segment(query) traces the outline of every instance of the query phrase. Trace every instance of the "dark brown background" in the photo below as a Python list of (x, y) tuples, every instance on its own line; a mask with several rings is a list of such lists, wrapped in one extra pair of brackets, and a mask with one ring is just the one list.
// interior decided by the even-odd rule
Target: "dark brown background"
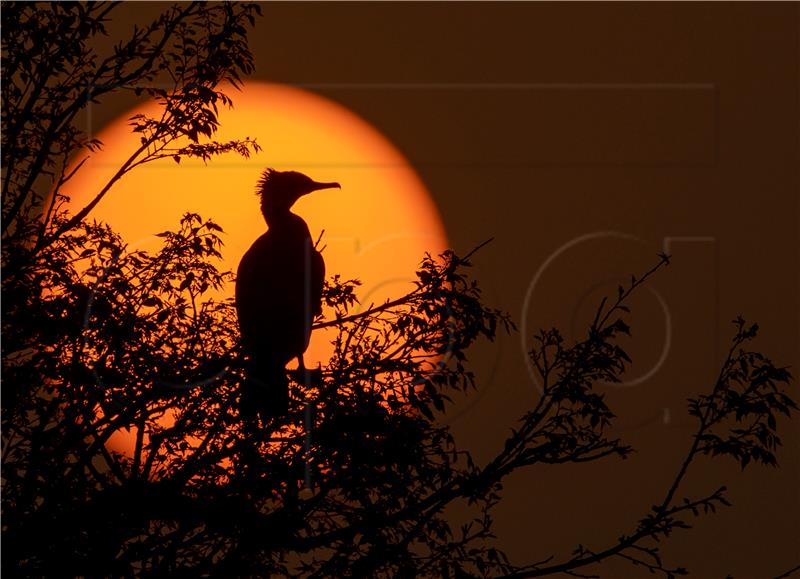
[[(798, 4), (788, 3), (591, 3), (383, 3), (355, 4), (269, 3), (252, 38), (258, 69), (254, 78), (300, 85), (336, 100), (374, 124), (409, 157), (439, 204), (453, 248), (464, 251), (492, 235), (496, 240), (478, 256), (478, 274), (492, 303), (509, 311), (529, 336), (535, 327), (557, 325), (573, 337), (599, 298), (631, 273), (643, 271), (664, 248), (675, 260), (634, 302), (631, 383), (604, 388), (619, 417), (617, 431), (640, 451), (629, 461), (533, 469), (510, 478), (496, 514), (499, 543), (520, 563), (568, 553), (578, 542), (599, 549), (633, 527), (637, 518), (661, 497), (689, 444), (692, 424), (685, 415), (685, 398), (711, 385), (737, 313), (762, 324), (759, 347), (781, 363), (798, 363)], [(700, 519), (694, 530), (676, 534), (664, 551), (670, 561), (687, 565), (695, 577), (772, 577), (800, 563), (800, 421), (782, 424), (786, 446), (779, 452), (780, 470), (740, 469), (725, 460), (696, 465), (686, 492), (702, 493), (727, 483), (734, 508)], [(481, 391), (458, 405), (450, 420), (462, 444), (484, 460), (497, 450), (522, 409), (537, 397), (522, 354), (527, 343), (518, 333), (474, 351)], [(113, 30), (125, 30), (131, 22), (157, 12), (159, 4), (124, 4)], [(615, 563), (604, 568), (603, 577), (644, 577), (648, 572)], [(122, 104), (94, 111), (97, 126), (123, 109)]]

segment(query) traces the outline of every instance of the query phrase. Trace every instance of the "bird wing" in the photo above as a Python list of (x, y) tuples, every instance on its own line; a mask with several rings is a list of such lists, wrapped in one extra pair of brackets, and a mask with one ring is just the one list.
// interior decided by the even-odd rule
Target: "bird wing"
[(235, 298), (238, 318), (243, 341), (246, 347), (263, 332), (263, 324), (270, 316), (271, 302), (269, 298), (270, 290), (270, 271), (264, 262), (269, 256), (268, 240), (263, 235), (250, 248), (241, 259), (237, 272), (237, 277), (235, 291)]

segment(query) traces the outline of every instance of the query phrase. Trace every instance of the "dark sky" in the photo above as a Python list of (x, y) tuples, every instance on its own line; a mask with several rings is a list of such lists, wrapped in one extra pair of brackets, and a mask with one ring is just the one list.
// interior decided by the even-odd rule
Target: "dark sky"
[[(674, 263), (634, 300), (633, 339), (627, 346), (635, 361), (627, 385), (603, 388), (619, 417), (617, 432), (640, 451), (628, 461), (533, 469), (510, 479), (496, 514), (499, 541), (517, 561), (571, 551), (578, 542), (597, 548), (612, 543), (659, 499), (687, 449), (693, 425), (685, 415), (685, 398), (711, 386), (738, 313), (762, 325), (759, 347), (777, 362), (798, 365), (798, 143), (799, 5), (794, 3), (501, 3), (442, 3), (268, 3), (252, 37), (258, 79), (301, 85), (340, 102), (375, 125), (410, 159), (436, 199), (454, 249), (464, 251), (492, 235), (496, 241), (479, 254), (477, 270), (490, 302), (509, 311), (527, 330), (555, 324), (574, 337), (596, 301), (630, 274), (646, 270), (663, 248), (674, 256)], [(731, 462), (697, 464), (685, 493), (709, 492), (726, 483), (735, 508), (701, 519), (694, 530), (675, 535), (663, 551), (673, 562), (687, 565), (695, 577), (767, 577), (797, 565), (800, 548), (800, 422), (785, 423), (779, 470), (740, 469)], [(484, 459), (497, 449), (520, 413), (537, 396), (523, 357), (526, 340), (514, 334), (474, 352), (481, 392), (459, 405), (451, 422), (463, 445)], [(119, 12), (115, 32), (159, 9), (158, 4), (126, 3)], [(614, 564), (605, 570), (609, 577), (639, 577), (646, 572)], [(118, 113), (113, 107), (97, 112), (99, 122)]]

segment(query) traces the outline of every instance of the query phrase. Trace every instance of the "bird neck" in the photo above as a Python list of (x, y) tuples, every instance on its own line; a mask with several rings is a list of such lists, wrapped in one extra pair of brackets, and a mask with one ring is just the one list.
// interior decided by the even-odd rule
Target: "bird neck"
[(290, 207), (271, 204), (267, 205), (266, 204), (262, 206), (262, 213), (267, 224), (271, 228), (284, 224), (291, 221), (293, 217), (298, 217), (290, 211)]
[(302, 218), (294, 213), (287, 207), (282, 207), (266, 206), (262, 208), (262, 213), (270, 230), (293, 230), (299, 228), (303, 230), (307, 230), (307, 226)]

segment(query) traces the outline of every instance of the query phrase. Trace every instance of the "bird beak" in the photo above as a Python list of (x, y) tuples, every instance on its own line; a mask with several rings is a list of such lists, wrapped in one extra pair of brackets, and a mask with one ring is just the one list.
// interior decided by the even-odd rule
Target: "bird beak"
[(313, 191), (321, 190), (322, 189), (337, 188), (341, 189), (340, 184), (335, 182), (312, 182), (311, 189), (307, 192), (309, 193)]

